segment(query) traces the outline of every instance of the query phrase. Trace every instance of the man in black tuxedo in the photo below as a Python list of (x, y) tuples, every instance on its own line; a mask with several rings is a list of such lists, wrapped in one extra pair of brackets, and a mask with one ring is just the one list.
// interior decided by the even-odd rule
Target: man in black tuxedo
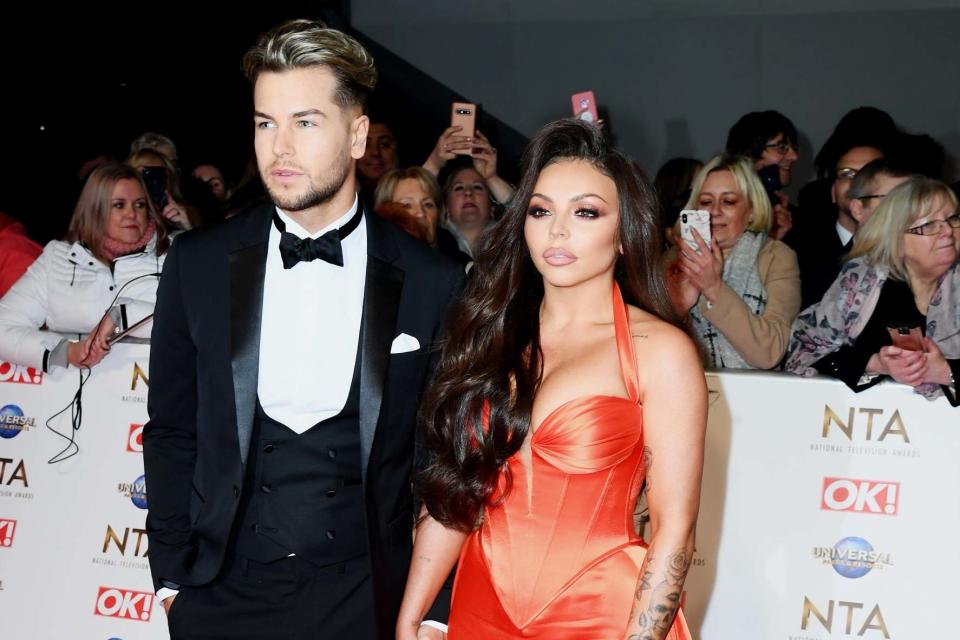
[(811, 211), (804, 226), (796, 228), (787, 241), (797, 254), (801, 277), (801, 308), (805, 308), (819, 301), (839, 274), (845, 255), (852, 249), (853, 239), (858, 223), (851, 211), (851, 203), (848, 192), (855, 176), (865, 165), (884, 156), (881, 149), (870, 146), (851, 146), (839, 158), (833, 170), (833, 182), (831, 186), (831, 212)]
[(432, 367), (431, 347), (441, 334), (448, 306), (459, 290), (463, 272), (398, 228), (365, 211), (356, 198), (355, 163), (364, 153), (368, 130), (365, 99), (377, 81), (372, 59), (357, 41), (319, 23), (292, 20), (264, 35), (243, 61), (254, 87), (255, 147), (260, 174), (273, 202), (215, 226), (180, 236), (169, 253), (158, 292), (150, 367), (149, 421), (144, 430), (144, 460), (151, 501), (147, 519), (152, 574), (174, 638), (392, 638), (410, 559), (413, 506), (411, 488), (417, 404)]

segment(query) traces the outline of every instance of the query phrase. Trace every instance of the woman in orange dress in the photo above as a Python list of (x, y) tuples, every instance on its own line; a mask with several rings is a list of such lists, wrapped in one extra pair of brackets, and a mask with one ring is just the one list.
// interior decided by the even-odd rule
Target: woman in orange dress
[[(425, 443), (432, 458), (419, 486), (428, 513), (418, 526), (412, 564), (397, 629), (398, 639), (444, 637), (441, 631), (420, 622), (459, 557), (447, 634), (449, 640), (535, 638), (591, 640), (691, 638), (679, 609), (684, 579), (692, 557), (701, 478), (707, 394), (696, 348), (677, 324), (661, 274), (655, 197), (648, 181), (627, 157), (607, 145), (597, 126), (562, 120), (545, 127), (530, 143), (524, 159), (524, 176), (508, 212), (483, 242), (473, 280), (452, 312), (449, 333), (434, 382), (421, 405)], [(631, 514), (645, 478), (652, 530), (649, 544), (637, 535)]]

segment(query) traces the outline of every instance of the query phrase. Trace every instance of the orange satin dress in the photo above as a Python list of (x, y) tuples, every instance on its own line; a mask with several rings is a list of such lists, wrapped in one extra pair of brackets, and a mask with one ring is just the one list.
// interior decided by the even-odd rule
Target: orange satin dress
[[(644, 475), (642, 415), (638, 389), (637, 367), (626, 307), (616, 284), (613, 293), (615, 331), (621, 371), (630, 399), (601, 395), (580, 397), (564, 403), (547, 416), (531, 436), (531, 477), (521, 454), (508, 460), (514, 485), (504, 503), (486, 509), (483, 524), (464, 543), (455, 580), (449, 624), (449, 640), (544, 638), (552, 640), (619, 640), (625, 638), (647, 544), (634, 531), (633, 512)], [(689, 640), (691, 636), (680, 612), (667, 637), (671, 640)]]

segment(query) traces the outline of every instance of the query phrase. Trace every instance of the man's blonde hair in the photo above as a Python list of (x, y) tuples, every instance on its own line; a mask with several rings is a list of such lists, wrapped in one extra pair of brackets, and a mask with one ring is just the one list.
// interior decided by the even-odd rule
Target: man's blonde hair
[(366, 113), (367, 98), (376, 85), (378, 75), (372, 57), (358, 41), (340, 31), (326, 27), (322, 22), (300, 19), (286, 22), (261, 35), (256, 45), (247, 52), (243, 59), (244, 73), (253, 84), (261, 72), (278, 72), (320, 66), (329, 69), (337, 79), (336, 102), (341, 108), (358, 107)]

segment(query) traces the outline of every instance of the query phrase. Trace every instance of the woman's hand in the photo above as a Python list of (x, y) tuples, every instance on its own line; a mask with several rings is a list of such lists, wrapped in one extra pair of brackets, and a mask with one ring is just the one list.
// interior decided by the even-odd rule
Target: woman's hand
[(669, 294), (673, 305), (678, 314), (685, 317), (696, 303), (700, 295), (700, 291), (688, 280), (680, 269), (678, 260), (667, 266), (666, 280)]
[(103, 318), (94, 331), (81, 341), (69, 342), (67, 348), (67, 358), (68, 364), (78, 368), (84, 367), (89, 368), (99, 363), (110, 350), (110, 345), (107, 341), (108, 337), (114, 334), (116, 326), (111, 317), (108, 315)]
[(91, 333), (88, 339), (92, 340), (91, 345), (95, 348), (100, 351), (106, 352), (110, 350), (110, 346), (108, 339), (116, 333), (116, 325), (110, 315), (105, 315), (97, 326), (94, 332)]
[(709, 246), (694, 228), (693, 236), (697, 246), (696, 250), (692, 249), (685, 241), (678, 239), (677, 243), (680, 250), (679, 254), (678, 267), (681, 272), (690, 283), (711, 302), (715, 302), (723, 285), (722, 277), (724, 261), (721, 249), (715, 238)]
[(792, 213), (789, 208), (789, 202), (787, 196), (779, 192), (776, 193), (780, 198), (781, 202), (773, 206), (773, 224), (770, 236), (781, 241), (791, 229), (793, 225)]
[(81, 341), (72, 341), (68, 343), (67, 350), (67, 356), (68, 364), (78, 368), (85, 366), (83, 362), (87, 359), (89, 352), (89, 339)]
[(790, 210), (790, 200), (785, 193), (778, 191), (776, 193), (780, 200), (777, 204), (773, 205), (773, 224), (770, 230), (770, 237), (781, 241), (793, 227), (793, 214)]
[(172, 223), (179, 228), (185, 230), (191, 229), (192, 225), (187, 213), (186, 208), (183, 204), (174, 201), (169, 191), (167, 191), (167, 204), (163, 209), (161, 213), (162, 217)]
[(68, 364), (78, 368), (90, 368), (98, 364), (105, 356), (107, 351), (95, 346), (95, 338), (92, 334), (82, 341), (76, 342), (71, 342), (68, 344), (67, 355)]
[(914, 386), (922, 384), (927, 373), (927, 361), (926, 354), (920, 351), (907, 350), (894, 346), (883, 346), (871, 360), (874, 371), (868, 365), (868, 371), (887, 375), (899, 383)]
[(495, 200), (500, 203), (507, 203), (513, 196), (515, 189), (501, 177), (497, 175), (497, 151), (486, 137), (479, 131), (475, 131), (476, 138), (471, 147), (471, 154), (474, 168), (485, 182), (489, 191)]
[(473, 159), (473, 165), (476, 170), (485, 181), (490, 180), (496, 176), (497, 162), (497, 151), (480, 131), (476, 131), (475, 135), (477, 139), (472, 145), (470, 154)]
[(110, 315), (105, 315), (93, 332), (89, 335), (85, 341), (87, 345), (87, 356), (81, 364), (83, 366), (90, 367), (100, 362), (110, 350), (110, 345), (107, 339), (115, 333), (116, 326)]
[(460, 134), (464, 127), (456, 125), (447, 128), (439, 137), (435, 146), (428, 158), (422, 166), (436, 176), (448, 161), (452, 160), (458, 155), (453, 151), (470, 151), (474, 144), (474, 139)]
[(928, 337), (924, 337), (924, 345), (926, 360), (926, 373), (922, 382), (950, 386), (952, 377), (952, 371), (949, 364), (936, 343)]

